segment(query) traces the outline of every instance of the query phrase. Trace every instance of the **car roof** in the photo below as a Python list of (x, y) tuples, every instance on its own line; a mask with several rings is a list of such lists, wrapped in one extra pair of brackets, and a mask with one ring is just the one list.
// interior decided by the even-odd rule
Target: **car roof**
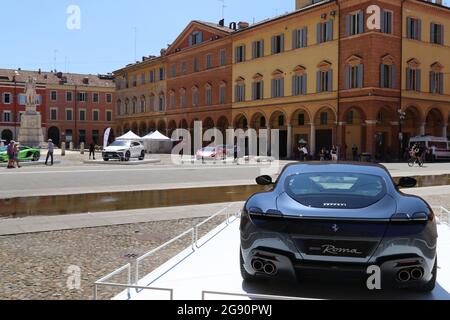
[(362, 173), (383, 176), (390, 176), (389, 172), (384, 166), (377, 164), (354, 162), (335, 162), (331, 163), (323, 162), (310, 162), (306, 163), (296, 163), (290, 164), (285, 167), (284, 172), (288, 175), (299, 173), (308, 173), (331, 172), (341, 172)]

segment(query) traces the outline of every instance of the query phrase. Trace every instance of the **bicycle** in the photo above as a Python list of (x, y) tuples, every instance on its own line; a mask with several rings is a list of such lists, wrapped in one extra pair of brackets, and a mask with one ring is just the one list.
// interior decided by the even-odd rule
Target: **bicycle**
[(422, 167), (424, 166), (424, 162), (422, 158), (421, 157), (413, 156), (412, 158), (411, 156), (408, 162), (408, 166), (413, 168), (416, 163), (420, 166), (418, 167)]

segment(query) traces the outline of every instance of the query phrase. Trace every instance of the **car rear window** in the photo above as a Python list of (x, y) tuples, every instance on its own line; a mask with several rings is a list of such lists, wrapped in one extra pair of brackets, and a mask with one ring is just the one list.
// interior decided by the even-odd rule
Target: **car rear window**
[(349, 208), (360, 208), (374, 203), (383, 198), (386, 193), (386, 184), (382, 177), (374, 175), (355, 173), (299, 173), (287, 177), (285, 185), (288, 195), (303, 204), (315, 207), (321, 207), (328, 202), (342, 204), (342, 207)]

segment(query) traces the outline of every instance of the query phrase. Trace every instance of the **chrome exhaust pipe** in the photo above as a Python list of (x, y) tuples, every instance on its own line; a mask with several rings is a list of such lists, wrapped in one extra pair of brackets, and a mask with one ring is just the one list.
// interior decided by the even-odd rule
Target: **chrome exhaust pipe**
[(419, 268), (414, 268), (411, 272), (411, 278), (414, 280), (419, 280), (423, 278), (424, 274), (424, 273), (423, 269)]
[(409, 281), (411, 280), (411, 276), (410, 272), (406, 269), (399, 271), (397, 277), (399, 281), (404, 283)]
[(277, 270), (275, 265), (271, 262), (267, 262), (264, 266), (264, 272), (268, 275), (272, 275), (276, 273), (276, 269)]
[(262, 272), (264, 268), (264, 264), (263, 261), (262, 261), (258, 259), (254, 259), (252, 262), (252, 267), (254, 270), (258, 272)]

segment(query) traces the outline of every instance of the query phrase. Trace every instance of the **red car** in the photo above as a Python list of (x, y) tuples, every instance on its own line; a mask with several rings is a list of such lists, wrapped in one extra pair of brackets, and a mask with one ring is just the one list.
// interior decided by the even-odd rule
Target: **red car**
[(198, 150), (196, 154), (196, 159), (204, 161), (209, 160), (223, 160), (228, 156), (233, 156), (233, 147), (230, 147), (222, 145), (220, 146), (203, 148)]

